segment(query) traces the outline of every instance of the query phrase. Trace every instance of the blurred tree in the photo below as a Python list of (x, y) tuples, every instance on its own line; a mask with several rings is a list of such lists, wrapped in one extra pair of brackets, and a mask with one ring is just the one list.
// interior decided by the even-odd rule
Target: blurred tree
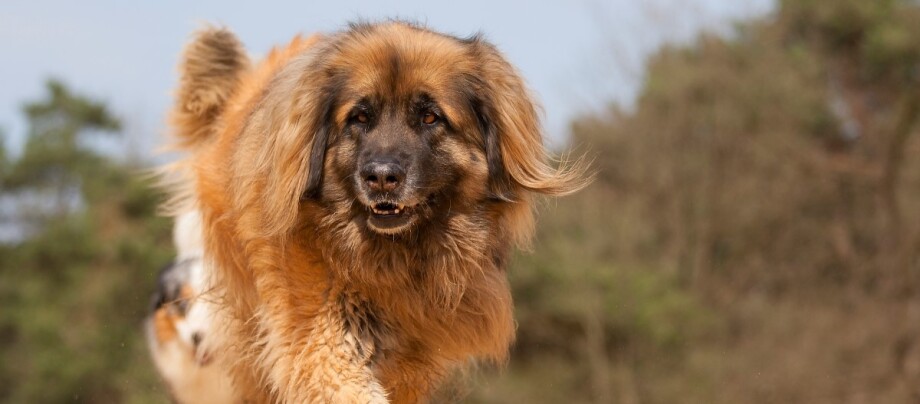
[(140, 326), (158, 266), (167, 263), (171, 255), (169, 221), (154, 214), (161, 195), (138, 174), (141, 167), (124, 165), (89, 148), (83, 138), (100, 133), (116, 133), (120, 125), (102, 104), (71, 93), (62, 83), (49, 81), (47, 99), (25, 105), (29, 121), (28, 140), (21, 156), (11, 160), (2, 178), (3, 194), (16, 201), (15, 213), (28, 219), (17, 223), (23, 236), (10, 244), (0, 244), (0, 401), (23, 403), (92, 402), (156, 402), (164, 399), (146, 356)]
[(474, 398), (483, 402), (762, 403), (917, 402), (920, 398), (920, 175), (919, 103), (920, 89), (920, 4), (914, 1), (784, 0), (772, 16), (745, 23), (729, 38), (702, 35), (691, 47), (667, 47), (649, 60), (645, 82), (635, 107), (627, 111), (612, 106), (606, 113), (579, 119), (573, 126), (573, 141), (591, 147), (598, 157), (599, 179), (590, 189), (558, 202), (542, 214), (535, 254), (518, 259), (512, 273), (520, 327), (512, 369), (502, 382), (482, 385)]
[(33, 206), (31, 210), (33, 221), (42, 221), (66, 215), (71, 207), (80, 200), (81, 179), (92, 177), (106, 166), (104, 159), (86, 146), (83, 138), (101, 133), (113, 133), (120, 128), (120, 123), (108, 113), (104, 105), (73, 95), (59, 81), (51, 80), (46, 85), (49, 96), (48, 100), (25, 104), (24, 111), (29, 121), (29, 131), (23, 154), (15, 163), (5, 177), (4, 186), (7, 191), (28, 194), (30, 202), (51, 201), (51, 206)]

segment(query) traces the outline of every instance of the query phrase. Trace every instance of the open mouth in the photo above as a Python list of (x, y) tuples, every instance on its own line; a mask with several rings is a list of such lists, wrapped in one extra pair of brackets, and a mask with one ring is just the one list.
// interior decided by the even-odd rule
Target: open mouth
[(408, 213), (410, 208), (402, 204), (397, 204), (386, 202), (375, 204), (371, 209), (374, 214), (380, 216), (396, 216)]
[(371, 212), (368, 222), (371, 228), (376, 231), (387, 234), (394, 234), (409, 226), (415, 219), (415, 211), (414, 207), (392, 202), (381, 202), (375, 204), (369, 208)]

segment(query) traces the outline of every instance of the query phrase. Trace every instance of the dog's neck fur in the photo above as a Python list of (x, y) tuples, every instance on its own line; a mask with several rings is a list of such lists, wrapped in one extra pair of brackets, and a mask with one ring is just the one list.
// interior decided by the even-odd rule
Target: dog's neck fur
[[(374, 234), (354, 220), (339, 217), (347, 212), (328, 211), (314, 201), (305, 201), (301, 209), (299, 227), (286, 235), (265, 239), (246, 225), (259, 216), (258, 212), (223, 211), (201, 206), (207, 223), (211, 223), (208, 257), (219, 269), (217, 294), (228, 297), (223, 314), (228, 333), (249, 336), (250, 342), (243, 350), (230, 364), (242, 385), (259, 386), (261, 380), (279, 380), (271, 375), (273, 368), (312, 366), (309, 361), (293, 364), (281, 362), (285, 352), (311, 350), (302, 345), (311, 343), (311, 325), (324, 317), (340, 322), (342, 333), (335, 341), (352, 341), (347, 355), (381, 385), (392, 402), (417, 402), (424, 399), (454, 371), (476, 360), (504, 363), (514, 332), (511, 295), (501, 263), (512, 245), (503, 222), (516, 210), (529, 209), (529, 205), (495, 204), (491, 210), (466, 211), (455, 209), (433, 226), (420, 228), (403, 239)], [(251, 397), (296, 397), (284, 390), (293, 388), (282, 383), (267, 391), (253, 390), (244, 393)], [(306, 329), (278, 336), (279, 327), (287, 327), (297, 323)], [(510, 240), (486, 250), (476, 247), (490, 244), (483, 240)], [(322, 307), (318, 312), (304, 312), (302, 307)], [(313, 292), (319, 284), (325, 285), (323, 292)], [(377, 263), (371, 268), (360, 263)], [(235, 231), (222, 227), (236, 225)]]
[[(364, 346), (361, 351), (372, 352), (371, 362), (385, 387), (399, 392), (401, 382), (419, 384), (420, 380), (395, 376), (415, 367), (429, 386), (436, 386), (453, 369), (476, 359), (497, 363), (504, 361), (513, 336), (512, 304), (503, 266), (511, 242), (494, 244), (491, 250), (482, 250), (486, 240), (504, 236), (491, 218), (499, 217), (503, 203), (494, 205), (492, 211), (465, 211), (458, 209), (399, 237), (375, 234), (356, 221), (337, 216), (345, 212), (328, 212), (308, 217), (315, 220), (314, 226), (305, 226), (301, 234), (316, 247), (322, 247), (323, 260), (329, 272), (332, 290), (342, 294), (330, 298), (339, 300), (351, 331)], [(320, 212), (324, 210), (309, 206), (305, 211)], [(341, 240), (362, 240), (358, 243), (342, 243)], [(377, 263), (370, 267), (361, 264)]]
[[(428, 223), (399, 236), (388, 236), (373, 233), (355, 219), (338, 217), (339, 212), (330, 212), (318, 218), (313, 229), (305, 231), (307, 238), (315, 238), (332, 281), (354, 296), (366, 300), (369, 309), (376, 311), (375, 315), (384, 327), (397, 318), (411, 319), (414, 324), (392, 324), (396, 330), (404, 330), (411, 338), (412, 330), (422, 326), (429, 337), (433, 327), (443, 326), (450, 329), (443, 337), (448, 340), (456, 339), (458, 330), (452, 328), (463, 324), (453, 324), (465, 316), (479, 316), (475, 323), (492, 338), (491, 323), (499, 319), (489, 318), (488, 314), (469, 312), (470, 307), (499, 306), (510, 311), (510, 296), (492, 296), (496, 280), (505, 283), (502, 265), (511, 243), (493, 244), (490, 250), (482, 249), (488, 239), (501, 237), (487, 218), (495, 212), (463, 212), (456, 209), (452, 214), (439, 216), (436, 223)], [(466, 355), (471, 355), (483, 347), (476, 345), (479, 339), (469, 340), (446, 342), (451, 345), (468, 345)], [(504, 340), (500, 352), (487, 352), (490, 359), (503, 359), (509, 340)], [(389, 316), (388, 311), (400, 310), (399, 316)], [(341, 240), (361, 240), (354, 243), (342, 243)], [(503, 317), (500, 321), (511, 320)], [(506, 286), (498, 289), (507, 290)]]

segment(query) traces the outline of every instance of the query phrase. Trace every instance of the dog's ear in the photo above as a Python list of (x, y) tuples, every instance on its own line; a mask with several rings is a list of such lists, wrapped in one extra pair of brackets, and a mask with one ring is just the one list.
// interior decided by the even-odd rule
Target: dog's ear
[(236, 123), (239, 134), (234, 145), (234, 187), (245, 188), (248, 192), (234, 192), (237, 196), (233, 199), (236, 209), (253, 214), (239, 221), (256, 237), (267, 237), (284, 234), (294, 228), (304, 196), (318, 192), (321, 187), (323, 167), (329, 135), (328, 120), (335, 96), (329, 83), (334, 82), (327, 73), (324, 50), (328, 46), (318, 45), (323, 37), (314, 36), (307, 38), (295, 37), (289, 44), (272, 50), (247, 78), (241, 90), (252, 110), (243, 110), (243, 116), (229, 124)]
[(327, 130), (323, 127), (316, 134), (313, 140), (309, 160), (309, 171), (306, 188), (302, 198), (316, 198), (319, 194), (323, 175), (322, 175), (325, 156), (327, 137)]
[(490, 197), (496, 200), (509, 202), (514, 200), (514, 192), (511, 178), (506, 170), (501, 152), (501, 148), (499, 139), (498, 128), (492, 118), (494, 114), (488, 106), (483, 102), (483, 98), (476, 96), (472, 101), (472, 107), (475, 112), (481, 134), (486, 156), (488, 171)]
[(308, 176), (305, 190), (302, 195), (303, 198), (314, 198), (319, 196), (322, 183), (326, 150), (328, 146), (329, 128), (332, 110), (332, 98), (330, 94), (327, 94), (328, 98), (322, 103), (324, 104), (320, 109), (321, 112), (317, 122), (313, 125), (316, 129), (311, 144), (308, 162)]
[(557, 169), (550, 165), (551, 157), (543, 145), (542, 129), (537, 106), (517, 71), (500, 53), (495, 47), (477, 36), (467, 41), (475, 58), (480, 62), (476, 80), (477, 96), (473, 103), (482, 133), (489, 170), (490, 190), (495, 198), (508, 201), (519, 199), (516, 193), (521, 190), (556, 196), (569, 194), (582, 188), (590, 182), (590, 176), (585, 176), (586, 166), (582, 158), (571, 164), (562, 163)]
[(195, 34), (194, 38), (185, 48), (179, 68), (180, 83), (176, 93), (176, 104), (171, 116), (180, 145), (184, 147), (194, 146), (210, 137), (214, 132), (214, 123), (224, 108), (227, 101), (238, 87), (242, 73), (249, 68), (249, 60), (242, 45), (232, 32), (224, 28), (207, 27)]
[(308, 86), (295, 85), (282, 90), (282, 99), (267, 102), (276, 105), (285, 105), (284, 99), (294, 99), (291, 104), (280, 109), (280, 115), (272, 119), (272, 125), (279, 125), (268, 131), (274, 133), (270, 139), (272, 152), (266, 159), (269, 185), (262, 203), (269, 208), (266, 212), (267, 222), (276, 234), (290, 229), (297, 216), (297, 208), (303, 200), (320, 197), (323, 181), (325, 160), (332, 125), (331, 118), (335, 96), (334, 89), (324, 81), (328, 79), (320, 67), (321, 62), (311, 63), (300, 68), (295, 61), (291, 70), (303, 70), (303, 74), (297, 81), (301, 83), (312, 83)]

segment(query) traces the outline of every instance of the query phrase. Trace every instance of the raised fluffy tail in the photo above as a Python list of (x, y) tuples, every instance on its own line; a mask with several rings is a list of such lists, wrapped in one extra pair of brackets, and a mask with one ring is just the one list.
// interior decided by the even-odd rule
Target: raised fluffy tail
[(180, 80), (174, 109), (171, 115), (171, 122), (180, 148), (191, 148), (212, 137), (219, 117), (226, 106), (228, 100), (239, 87), (242, 74), (249, 69), (250, 62), (241, 43), (231, 31), (223, 28), (208, 27), (197, 32), (189, 45), (185, 48), (179, 68)]

